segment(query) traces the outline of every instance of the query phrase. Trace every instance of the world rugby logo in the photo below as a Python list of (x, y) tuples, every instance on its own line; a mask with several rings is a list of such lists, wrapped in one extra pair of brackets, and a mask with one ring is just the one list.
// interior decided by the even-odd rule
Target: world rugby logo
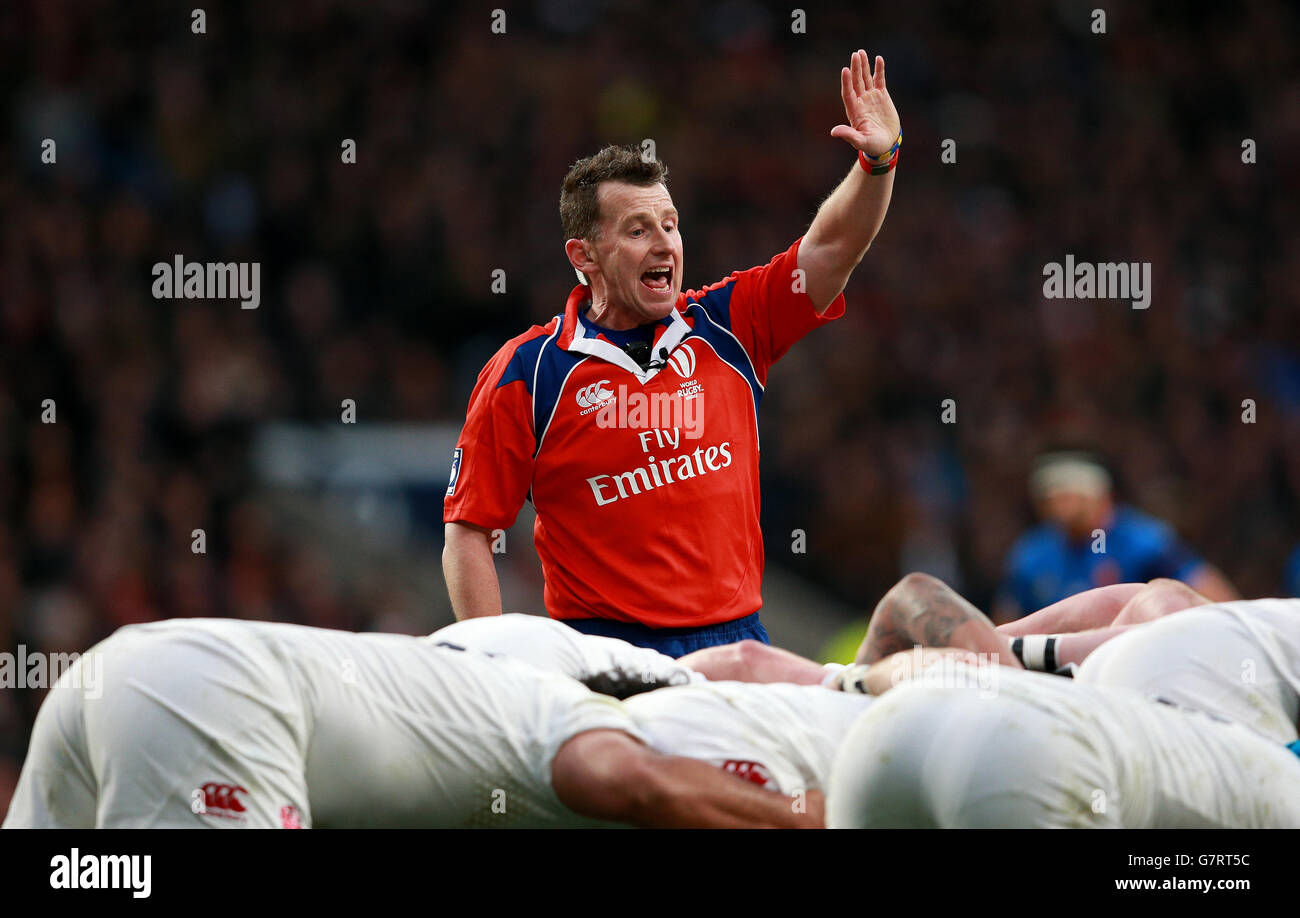
[(604, 387), (610, 382), (607, 378), (579, 389), (576, 394), (576, 400), (579, 406), (586, 408), (597, 407), (602, 403), (614, 397), (614, 393)]
[(694, 375), (697, 363), (695, 353), (689, 344), (682, 343), (668, 358), (669, 363), (676, 372), (681, 376), (688, 379)]

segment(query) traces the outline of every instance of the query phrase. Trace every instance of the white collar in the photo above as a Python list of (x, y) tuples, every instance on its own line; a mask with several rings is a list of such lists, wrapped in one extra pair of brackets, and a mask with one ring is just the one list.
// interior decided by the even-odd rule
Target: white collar
[[(598, 332), (588, 328), (579, 314), (572, 338), (567, 349), (597, 357), (622, 368), (635, 375), (640, 383), (644, 385), (658, 373), (662, 367), (653, 367), (648, 370), (642, 369), (623, 349), (609, 341), (597, 337)], [(667, 357), (690, 332), (691, 328), (682, 317), (679, 311), (674, 307), (668, 328), (653, 347), (655, 353)]]

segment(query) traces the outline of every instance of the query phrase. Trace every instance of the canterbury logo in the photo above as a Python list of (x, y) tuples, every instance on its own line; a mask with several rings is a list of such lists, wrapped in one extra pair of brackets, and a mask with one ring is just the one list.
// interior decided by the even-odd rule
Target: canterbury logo
[(676, 372), (684, 378), (690, 378), (694, 375), (696, 367), (696, 356), (689, 344), (682, 344), (668, 357), (669, 363)]
[(603, 379), (578, 390), (576, 394), (576, 400), (579, 406), (585, 408), (594, 407), (614, 397), (614, 393), (604, 387), (609, 383), (609, 379)]
[(236, 795), (248, 793), (243, 787), (213, 782), (208, 782), (201, 787), (202, 799), (202, 808), (194, 807), (197, 812), (220, 816), (230, 816), (245, 812), (245, 807)]
[(765, 786), (771, 781), (772, 776), (765, 766), (760, 763), (738, 760), (727, 760), (721, 766), (723, 771), (730, 773), (760, 786)]

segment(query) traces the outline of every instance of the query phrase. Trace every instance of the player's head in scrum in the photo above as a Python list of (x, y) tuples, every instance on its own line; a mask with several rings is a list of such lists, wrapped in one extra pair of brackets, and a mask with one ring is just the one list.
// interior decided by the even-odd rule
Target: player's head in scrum
[(682, 674), (670, 674), (636, 670), (620, 666), (616, 666), (610, 669), (588, 673), (578, 681), (595, 693), (623, 700), (642, 694), (660, 689), (691, 684), (690, 680)]
[(580, 280), (591, 287), (592, 304), (590, 318), (610, 329), (631, 328), (663, 319), (672, 312), (682, 287), (683, 251), (678, 214), (666, 185), (668, 168), (653, 158), (646, 158), (634, 147), (609, 146), (573, 165), (563, 182), (560, 203), (566, 253)]

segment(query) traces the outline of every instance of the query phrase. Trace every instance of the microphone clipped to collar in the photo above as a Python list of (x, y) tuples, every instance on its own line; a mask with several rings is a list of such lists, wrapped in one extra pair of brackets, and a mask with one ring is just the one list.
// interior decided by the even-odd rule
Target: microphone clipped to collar
[(630, 342), (622, 347), (626, 354), (644, 370), (660, 369), (667, 365), (669, 352), (667, 347), (660, 347), (658, 359), (652, 361), (652, 345), (648, 342)]

